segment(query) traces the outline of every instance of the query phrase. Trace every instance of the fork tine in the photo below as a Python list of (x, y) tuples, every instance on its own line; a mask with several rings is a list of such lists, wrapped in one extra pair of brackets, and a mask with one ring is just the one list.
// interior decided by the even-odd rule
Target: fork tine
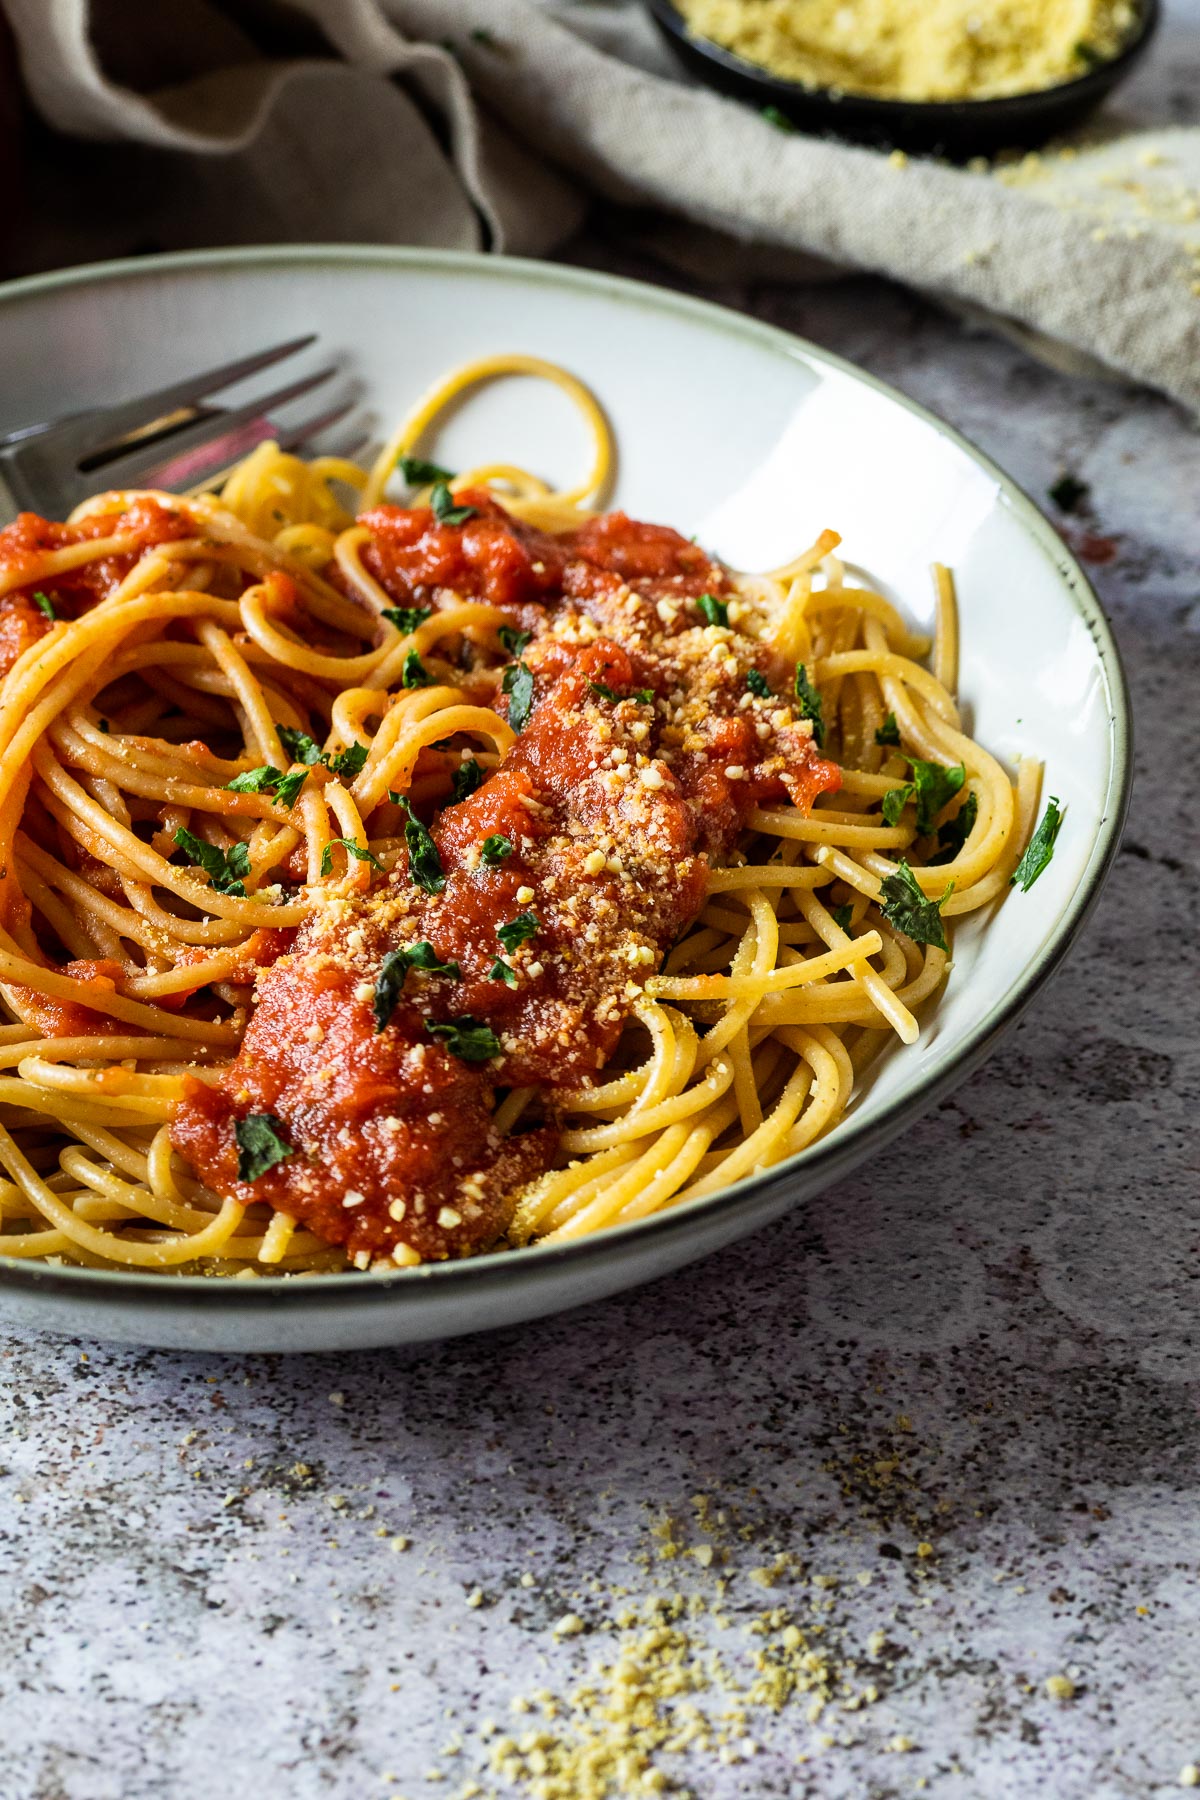
[[(336, 407), (305, 421), (290, 431), (281, 432), (263, 419), (252, 421), (250, 425), (223, 432), (199, 449), (166, 462), (153, 472), (153, 485), (190, 494), (209, 492), (219, 487), (237, 464), (259, 443), (270, 437), (284, 452), (294, 450), (350, 413), (358, 402), (352, 397)], [(354, 438), (355, 447), (360, 447), (370, 440), (365, 435)]]
[[(183, 406), (195, 405), (209, 396), (312, 345), (318, 334), (310, 333), (251, 355), (184, 378), (161, 389), (109, 408), (99, 409), (85, 417), (96, 424), (98, 441), (93, 445), (79, 450), (79, 460), (99, 453), (108, 445), (117, 445), (124, 436)], [(279, 397), (275, 395), (270, 403), (279, 404)]]
[(357, 403), (356, 399), (352, 396), (341, 403), (292, 428), (277, 433), (277, 441), (280, 449), (289, 452), (294, 451), (307, 442), (328, 430), (352, 411)]
[[(223, 440), (239, 433), (240, 428), (260, 422), (267, 427), (267, 415), (276, 408), (282, 407), (340, 373), (336, 366), (328, 366), (311, 375), (235, 408), (207, 414), (142, 447), (132, 447), (93, 469), (88, 478), (91, 491), (147, 485), (193, 485), (204, 478), (208, 469), (221, 466)], [(189, 471), (181, 477), (174, 475), (174, 465), (186, 463)], [(276, 436), (274, 428), (266, 428), (260, 436)]]

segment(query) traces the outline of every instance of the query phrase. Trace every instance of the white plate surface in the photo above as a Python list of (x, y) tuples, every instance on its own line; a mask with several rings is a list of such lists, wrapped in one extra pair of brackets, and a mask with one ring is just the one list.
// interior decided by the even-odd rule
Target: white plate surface
[[(347, 1348), (452, 1335), (547, 1313), (655, 1277), (751, 1230), (822, 1187), (880, 1145), (973, 1068), (1056, 963), (1093, 901), (1118, 840), (1131, 767), (1127, 697), (1108, 626), (1081, 570), (1030, 502), (972, 447), (921, 409), (817, 348), (743, 317), (663, 291), (553, 266), (434, 252), (333, 248), (204, 253), (83, 269), (0, 288), (0, 347), (5, 374), (0, 429), (123, 398), (290, 336), (319, 331), (309, 364), (338, 358), (358, 384), (380, 432), (439, 374), (459, 362), (495, 351), (525, 351), (560, 361), (594, 387), (610, 415), (620, 450), (615, 505), (691, 534), (739, 567), (777, 565), (829, 525), (842, 534), (845, 551), (920, 625), (932, 622), (931, 560), (954, 567), (962, 611), (960, 690), (969, 728), (1000, 757), (1040, 756), (1066, 814), (1054, 861), (1033, 892), (955, 926), (953, 971), (914, 1048), (886, 1056), (831, 1137), (793, 1162), (669, 1214), (576, 1245), (438, 1266), (395, 1278), (348, 1276), (270, 1284), (47, 1269), (0, 1259), (0, 1316), (11, 1322), (146, 1343), (226, 1350)], [(582, 468), (583, 430), (560, 393), (514, 379), (482, 392), (459, 410), (436, 445), (451, 467), (503, 457), (565, 482)]]

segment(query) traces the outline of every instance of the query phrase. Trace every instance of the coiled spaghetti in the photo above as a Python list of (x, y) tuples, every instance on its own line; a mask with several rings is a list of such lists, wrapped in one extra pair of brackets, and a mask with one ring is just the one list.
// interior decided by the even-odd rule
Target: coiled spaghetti
[[(709, 1192), (802, 1150), (838, 1124), (860, 1072), (891, 1038), (909, 1044), (948, 967), (942, 921), (993, 904), (1006, 890), (1034, 823), (1041, 770), (1024, 762), (1016, 782), (960, 727), (954, 585), (940, 568), (932, 645), (839, 562), (834, 533), (773, 575), (734, 575), (671, 533), (598, 513), (614, 459), (601, 407), (571, 375), (529, 357), (496, 357), (458, 371), (421, 401), (370, 471), (334, 457), (303, 462), (263, 443), (211, 495), (101, 495), (60, 527), (26, 516), (0, 537), (0, 651), (11, 662), (0, 693), (0, 989), (10, 1022), (0, 1028), (0, 1253), (107, 1266), (244, 1275), (410, 1266), (428, 1257), (581, 1236)], [(583, 410), (595, 448), (587, 476), (565, 493), (505, 464), (447, 479), (417, 456), (446, 404), (477, 383), (511, 374), (555, 380)], [(495, 893), (524, 911), (497, 928), (493, 969), (473, 968), (474, 939), (447, 953), (453, 899)], [(580, 775), (531, 786), (539, 733), (554, 706), (592, 752)], [(322, 965), (351, 1034), (326, 1069), (305, 1063), (303, 1106), (288, 1086), (298, 1055), (332, 1038), (307, 1005)], [(465, 840), (465, 822), (521, 776), (531, 835)], [(481, 1147), (436, 1195), (397, 1173), (397, 1141), (444, 1174), (477, 1104)], [(410, 1090), (395, 1113), (358, 1092), (392, 1040)], [(600, 1022), (555, 1063), (547, 1025), (552, 1010)], [(323, 1141), (313, 1135), (322, 1080), (342, 1095), (348, 1066), (359, 1082)], [(415, 1060), (463, 1110), (445, 1121), (410, 1074)], [(657, 912), (645, 900), (667, 830), (678, 832)], [(385, 502), (399, 460), (417, 488), (407, 509)], [(451, 548), (467, 575), (443, 580)], [(663, 937), (674, 904), (687, 928)], [(454, 995), (482, 995), (468, 1017)]]

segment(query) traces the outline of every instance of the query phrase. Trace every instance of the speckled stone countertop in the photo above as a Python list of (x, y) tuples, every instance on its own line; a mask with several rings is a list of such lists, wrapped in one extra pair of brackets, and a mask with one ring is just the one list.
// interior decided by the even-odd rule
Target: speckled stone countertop
[[(0, 1486), (0, 1795), (5, 1800), (181, 1800), (526, 1794), (581, 1724), (566, 1698), (594, 1663), (647, 1656), (615, 1615), (681, 1594), (666, 1656), (692, 1680), (715, 1649), (725, 1672), (697, 1703), (732, 1715), (719, 1746), (657, 1761), (696, 1796), (1130, 1799), (1178, 1792), (1181, 1769), (1199, 1760), (1200, 1160), (1200, 975), (1196, 728), (1200, 679), (1200, 439), (1193, 424), (1153, 397), (1059, 377), (912, 298), (865, 280), (834, 287), (737, 289), (716, 294), (842, 352), (937, 410), (993, 454), (1037, 497), (1067, 469), (1091, 485), (1091, 515), (1074, 522), (1125, 654), (1138, 717), (1137, 784), (1126, 843), (1096, 917), (1063, 972), (987, 1067), (877, 1162), (768, 1231), (666, 1281), (569, 1316), (439, 1347), (334, 1358), (209, 1359), (54, 1340), (4, 1341)], [(489, 1771), (488, 1745), (532, 1732), (520, 1780)], [(754, 1653), (771, 1643), (788, 1678), (747, 1701)], [(624, 268), (631, 262), (597, 235), (579, 255)], [(620, 1794), (655, 1791), (629, 1766)], [(537, 1689), (558, 1697), (560, 1718), (546, 1722)]]

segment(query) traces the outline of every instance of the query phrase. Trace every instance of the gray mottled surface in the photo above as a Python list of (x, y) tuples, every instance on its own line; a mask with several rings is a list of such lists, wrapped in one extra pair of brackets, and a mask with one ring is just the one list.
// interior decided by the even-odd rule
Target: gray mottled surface
[[(712, 1577), (689, 1560), (643, 1569), (654, 1515), (706, 1493), (751, 1521), (728, 1566), (727, 1627), (703, 1613), (690, 1629), (736, 1664), (756, 1605), (827, 1606), (828, 1640), (879, 1688), (875, 1704), (809, 1724), (806, 1700), (750, 1720), (754, 1755), (664, 1762), (697, 1796), (1056, 1796), (1114, 1800), (1176, 1792), (1181, 1765), (1200, 1759), (1197, 1659), (1200, 1437), (1200, 1089), (1196, 731), (1200, 680), (1200, 441), (1192, 424), (1153, 398), (1052, 376), (993, 338), (972, 336), (922, 303), (864, 280), (836, 288), (717, 293), (857, 359), (966, 430), (1037, 496), (1067, 467), (1093, 485), (1094, 531), (1116, 550), (1092, 570), (1126, 655), (1139, 725), (1136, 793), (1126, 844), (1096, 918), (1066, 968), (989, 1066), (881, 1160), (770, 1231), (658, 1286), (518, 1331), (411, 1352), (287, 1361), (206, 1359), (45, 1340), (5, 1342), (0, 1490), (0, 1795), (5, 1800), (199, 1800), (252, 1793), (314, 1797), (522, 1792), (487, 1774), (475, 1730), (490, 1715), (512, 1730), (511, 1697), (542, 1685), (557, 1693), (613, 1645), (611, 1585), (712, 1594)], [(782, 1549), (805, 1559), (766, 1596), (747, 1571)], [(638, 270), (598, 233), (580, 256)], [(570, 1610), (590, 1629), (557, 1642), (550, 1627)], [(1066, 1702), (1044, 1692), (1053, 1674), (1074, 1682)]]

